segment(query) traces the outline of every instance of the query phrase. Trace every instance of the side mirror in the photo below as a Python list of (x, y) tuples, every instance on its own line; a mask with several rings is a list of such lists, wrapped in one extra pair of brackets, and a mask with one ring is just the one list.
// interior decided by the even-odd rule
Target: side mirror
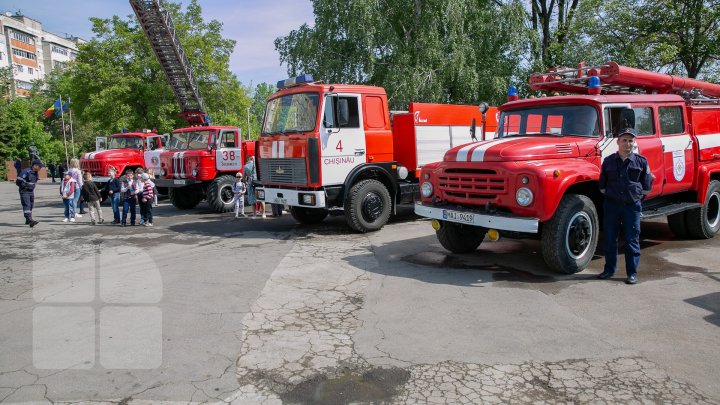
[(339, 127), (347, 126), (349, 122), (349, 105), (347, 99), (338, 99), (338, 121)]

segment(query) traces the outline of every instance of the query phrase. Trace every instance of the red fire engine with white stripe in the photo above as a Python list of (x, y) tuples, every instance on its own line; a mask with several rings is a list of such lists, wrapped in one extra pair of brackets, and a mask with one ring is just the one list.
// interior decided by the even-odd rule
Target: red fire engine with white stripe
[(343, 212), (350, 227), (362, 233), (382, 228), (398, 204), (414, 202), (418, 192), (417, 174), (423, 165), (438, 160), (453, 146), (467, 143), (486, 126), (493, 132), (496, 126), (495, 107), (412, 103), (407, 112), (390, 115), (385, 89), (379, 87), (356, 85), (325, 84), (314, 81), (309, 74), (278, 82), (279, 91), (268, 100), (261, 136), (257, 142), (256, 151), (259, 180), (262, 186), (255, 191), (258, 199), (273, 203), (290, 205), (293, 218), (302, 223), (318, 223), (331, 211)]
[(431, 218), (440, 243), (448, 250), (459, 253), (474, 251), (486, 236), (495, 241), (503, 234), (524, 237), (534, 235), (541, 239), (543, 257), (549, 267), (561, 272), (573, 273), (584, 269), (593, 257), (597, 244), (602, 204), (598, 184), (600, 165), (605, 157), (618, 150), (613, 134), (620, 126), (629, 125), (636, 128), (638, 152), (647, 158), (654, 178), (652, 191), (643, 204), (642, 219), (665, 216), (672, 231), (679, 237), (712, 238), (720, 228), (720, 85), (627, 67), (611, 62), (597, 67), (559, 68), (530, 76), (531, 89), (571, 94), (518, 101), (514, 87), (508, 93), (509, 102), (501, 106), (496, 139), (456, 147), (447, 152), (442, 161), (424, 166), (421, 172), (421, 200), (414, 208), (418, 215)]
[(159, 168), (156, 172), (155, 184), (159, 187), (168, 187), (170, 200), (174, 206), (180, 209), (189, 209), (194, 207), (205, 197), (211, 208), (218, 212), (227, 212), (233, 208), (233, 197), (232, 186), (235, 181), (235, 173), (242, 170), (246, 156), (254, 155), (254, 142), (242, 140), (240, 129), (236, 127), (224, 126), (211, 126), (190, 65), (185, 55), (176, 33), (170, 14), (162, 8), (159, 0), (130, 0), (131, 5), (144, 32), (164, 72), (181, 109), (181, 114), (190, 126), (172, 131), (164, 151), (159, 156)]

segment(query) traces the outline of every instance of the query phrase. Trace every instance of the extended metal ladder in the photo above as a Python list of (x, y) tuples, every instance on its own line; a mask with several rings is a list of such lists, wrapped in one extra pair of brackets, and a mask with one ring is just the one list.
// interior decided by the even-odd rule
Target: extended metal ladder
[(614, 62), (609, 62), (601, 66), (586, 66), (582, 63), (576, 68), (559, 67), (550, 69), (544, 73), (535, 73), (531, 75), (529, 83), (532, 90), (542, 90), (581, 94), (588, 94), (589, 81), (590, 77), (595, 76), (599, 78), (603, 94), (681, 94), (688, 102), (697, 103), (720, 103), (720, 85), (687, 78), (622, 66)]
[(158, 0), (130, 0), (131, 5), (146, 36), (162, 68), (165, 73), (182, 112), (180, 113), (190, 125), (205, 125), (207, 115), (190, 65), (180, 44), (176, 31), (169, 13), (162, 9)]

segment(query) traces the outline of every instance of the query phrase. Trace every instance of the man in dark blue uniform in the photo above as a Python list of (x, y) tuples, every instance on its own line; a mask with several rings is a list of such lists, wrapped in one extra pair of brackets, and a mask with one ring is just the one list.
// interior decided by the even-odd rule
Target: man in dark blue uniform
[(16, 180), (16, 184), (19, 188), (20, 198), (24, 216), (26, 220), (26, 224), (33, 227), (39, 223), (32, 218), (32, 211), (34, 203), (34, 192), (36, 184), (38, 180), (38, 172), (42, 167), (41, 161), (36, 159), (32, 161), (31, 167), (24, 170)]
[(599, 183), (600, 189), (604, 196), (604, 242), (605, 262), (604, 271), (597, 277), (604, 280), (612, 277), (617, 269), (617, 243), (619, 231), (622, 227), (625, 237), (625, 258), (627, 278), (626, 284), (636, 284), (640, 253), (639, 237), (640, 233), (640, 216), (642, 209), (641, 202), (651, 190), (653, 178), (646, 158), (633, 152), (635, 145), (636, 131), (631, 128), (624, 128), (617, 132), (618, 152), (607, 157), (602, 163)]

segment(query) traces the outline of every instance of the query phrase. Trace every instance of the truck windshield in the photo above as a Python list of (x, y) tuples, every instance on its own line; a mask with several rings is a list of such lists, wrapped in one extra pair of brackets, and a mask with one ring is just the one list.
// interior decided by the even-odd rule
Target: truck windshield
[(315, 130), (317, 116), (319, 95), (316, 93), (298, 93), (279, 97), (268, 101), (263, 128), (263, 135), (294, 132), (306, 132)]
[(500, 116), (497, 137), (518, 136), (549, 135), (562, 136), (566, 135), (571, 136), (598, 137), (600, 133), (597, 108), (587, 105), (543, 105), (503, 111)]
[(208, 141), (211, 137), (212, 131), (208, 130), (203, 131), (175, 132), (171, 134), (167, 145), (167, 149), (180, 150), (194, 150), (205, 149), (209, 145)]
[(139, 137), (110, 137), (108, 149), (121, 149), (126, 148), (137, 149), (141, 149), (143, 145), (143, 140)]

